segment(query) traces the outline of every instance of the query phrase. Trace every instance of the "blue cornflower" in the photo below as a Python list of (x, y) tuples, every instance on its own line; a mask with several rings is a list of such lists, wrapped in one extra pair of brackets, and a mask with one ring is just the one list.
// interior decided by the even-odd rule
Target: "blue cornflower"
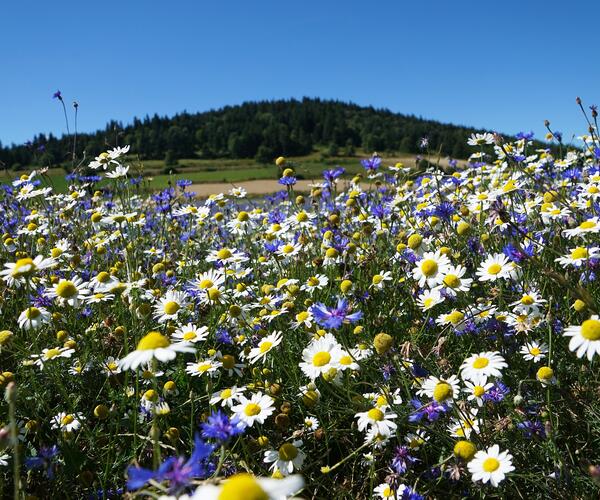
[(370, 172), (374, 171), (378, 169), (381, 163), (381, 158), (377, 156), (373, 156), (373, 157), (369, 159), (365, 159), (361, 160), (361, 163), (364, 168), (369, 172)]
[(233, 339), (229, 333), (225, 328), (221, 327), (217, 329), (216, 336), (216, 341), (219, 343), (229, 345), (233, 344)]
[(186, 462), (185, 457), (169, 457), (162, 463), (156, 471), (136, 466), (130, 466), (127, 470), (127, 488), (129, 491), (136, 490), (142, 487), (151, 480), (159, 482), (168, 481), (170, 491), (177, 491), (189, 485), (193, 479), (204, 479), (213, 471), (208, 459), (214, 450), (214, 446), (203, 442), (196, 434), (194, 448), (190, 457)]
[(176, 181), (176, 185), (181, 188), (184, 189), (186, 188), (184, 187), (190, 186), (192, 183), (192, 181), (187, 179), (180, 179)]
[(358, 311), (349, 315), (349, 310), (348, 301), (343, 298), (339, 298), (336, 307), (328, 307), (321, 303), (314, 304), (310, 309), (316, 321), (319, 325), (327, 328), (336, 329), (340, 327), (344, 323), (352, 323), (362, 319), (362, 312)]
[(456, 208), (449, 202), (442, 202), (441, 204), (435, 207), (433, 211), (433, 215), (435, 215), (442, 219), (447, 221), (450, 220), (451, 216), (456, 213)]
[(391, 467), (397, 474), (401, 474), (405, 473), (410, 466), (418, 460), (410, 454), (410, 449), (406, 446), (398, 446), (395, 450), (394, 457), (392, 460)]
[(530, 133), (520, 132), (516, 135), (517, 140), (518, 139), (522, 139), (529, 140), (533, 139), (534, 135), (534, 132), (532, 131), (528, 132)]
[(295, 177), (291, 176), (286, 176), (279, 179), (278, 183), (285, 186), (292, 186), (296, 184), (297, 180)]
[(419, 422), (424, 418), (431, 422), (437, 421), (442, 414), (446, 412), (448, 408), (446, 405), (440, 404), (435, 401), (432, 401), (423, 406), (420, 400), (415, 398), (410, 401), (415, 410), (409, 417), (410, 423)]
[(328, 170), (324, 170), (323, 172), (323, 176), (326, 181), (330, 184), (332, 184), (335, 179), (336, 179), (345, 173), (345, 169), (341, 167), (336, 167), (336, 168)]
[(535, 420), (532, 421), (528, 420), (517, 424), (516, 426), (524, 432), (525, 437), (530, 438), (535, 437), (545, 438), (546, 434), (544, 426), (541, 421)]
[(501, 402), (504, 398), (510, 391), (508, 387), (500, 381), (497, 381), (483, 396), (483, 400), (492, 402), (497, 403)]
[(52, 460), (59, 452), (59, 448), (55, 445), (49, 447), (41, 447), (35, 456), (29, 457), (25, 459), (25, 467), (31, 470), (42, 469), (48, 478), (49, 479), (54, 479), (54, 465)]
[(205, 438), (215, 439), (221, 443), (221, 444), (226, 442), (232, 438), (245, 432), (246, 427), (245, 423), (236, 416), (230, 419), (225, 413), (218, 409), (216, 412), (211, 413), (206, 422), (201, 424), (202, 436)]

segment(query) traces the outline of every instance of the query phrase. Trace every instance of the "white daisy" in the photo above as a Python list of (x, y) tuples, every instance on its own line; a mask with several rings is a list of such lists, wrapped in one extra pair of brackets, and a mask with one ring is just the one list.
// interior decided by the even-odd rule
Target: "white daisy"
[(500, 452), (499, 445), (493, 445), (485, 451), (478, 451), (472, 460), (467, 464), (470, 474), (471, 472), (473, 482), (482, 481), (485, 485), (488, 481), (492, 486), (497, 487), (500, 482), (504, 480), (506, 474), (514, 470), (512, 463), (512, 456), (506, 451)]
[(493, 351), (495, 352), (482, 352), (469, 357), (461, 364), (461, 377), (466, 380), (476, 381), (481, 377), (502, 377), (501, 370), (508, 366), (504, 359), (499, 352)]
[(174, 360), (178, 352), (183, 353), (187, 352), (191, 353), (195, 351), (191, 344), (186, 342), (171, 343), (167, 337), (155, 331), (151, 331), (139, 341), (136, 349), (119, 361), (120, 368), (126, 370), (130, 369), (134, 370), (141, 365), (149, 363), (153, 358), (159, 361), (164, 362)]
[(267, 450), (264, 454), (264, 462), (273, 464), (268, 468), (271, 470), (280, 472), (282, 476), (287, 476), (295, 470), (298, 470), (304, 462), (306, 456), (300, 447), (303, 444), (301, 440), (297, 440), (290, 443), (285, 443), (277, 450)]
[(598, 315), (592, 315), (589, 319), (584, 321), (580, 326), (572, 325), (565, 329), (563, 335), (567, 337), (571, 337), (569, 344), (569, 349), (574, 352), (580, 358), (586, 355), (590, 362), (596, 353), (600, 354), (600, 321)]
[(237, 415), (239, 419), (245, 422), (247, 426), (252, 427), (256, 423), (263, 424), (268, 417), (275, 411), (273, 398), (260, 392), (251, 395), (250, 400), (243, 395), (239, 395), (239, 404), (232, 407), (232, 411)]

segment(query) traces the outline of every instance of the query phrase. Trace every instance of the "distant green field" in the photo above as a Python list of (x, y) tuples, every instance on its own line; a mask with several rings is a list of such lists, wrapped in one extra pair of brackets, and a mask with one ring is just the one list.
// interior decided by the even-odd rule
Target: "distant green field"
[[(261, 165), (252, 160), (213, 159), (215, 160), (182, 159), (173, 167), (176, 173), (169, 175), (164, 173), (166, 164), (161, 160), (148, 160), (143, 162), (133, 159), (123, 162), (131, 166), (130, 176), (144, 176), (145, 184), (151, 190), (162, 189), (180, 179), (187, 179), (195, 183), (212, 183), (216, 182), (231, 183), (253, 180), (270, 179), (278, 179), (278, 168), (274, 165)], [(325, 158), (319, 153), (314, 153), (308, 156), (288, 159), (295, 166), (297, 177), (311, 180), (315, 180), (321, 177), (323, 170), (337, 166), (343, 166), (346, 170), (346, 176), (351, 176), (359, 172), (364, 171), (359, 160), (362, 155), (357, 157), (345, 157)], [(48, 171), (43, 178), (43, 184), (52, 186), (57, 192), (65, 192), (68, 188), (68, 183), (65, 178), (66, 172), (61, 168), (55, 168)], [(12, 172), (3, 171), (0, 175), (0, 183), (10, 183), (26, 171)], [(396, 161), (402, 161), (407, 164), (414, 164), (414, 157), (406, 156), (387, 160), (390, 164)]]

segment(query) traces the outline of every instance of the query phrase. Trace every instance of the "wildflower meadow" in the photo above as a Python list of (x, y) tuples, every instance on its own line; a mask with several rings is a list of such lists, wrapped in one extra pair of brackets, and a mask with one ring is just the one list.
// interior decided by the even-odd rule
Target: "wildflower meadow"
[[(0, 388), (0, 497), (5, 498), (156, 498), (258, 500), (295, 497), (308, 499), (533, 498), (597, 498), (600, 481), (600, 393), (598, 363), (600, 352), (600, 142), (594, 107), (584, 113), (590, 130), (570, 146), (548, 125), (547, 147), (538, 147), (527, 132), (510, 139), (489, 132), (471, 135), (469, 162), (442, 159), (422, 165), (387, 164), (376, 154), (361, 160), (363, 172), (350, 178), (341, 167), (328, 169), (305, 193), (295, 190), (297, 163), (277, 157), (280, 192), (259, 199), (234, 186), (204, 199), (196, 198), (188, 181), (179, 180), (163, 191), (147, 192), (129, 170), (133, 147), (112, 147), (70, 175), (66, 193), (52, 188), (43, 169), (22, 176), (0, 189)], [(426, 138), (420, 146), (431, 156)]]

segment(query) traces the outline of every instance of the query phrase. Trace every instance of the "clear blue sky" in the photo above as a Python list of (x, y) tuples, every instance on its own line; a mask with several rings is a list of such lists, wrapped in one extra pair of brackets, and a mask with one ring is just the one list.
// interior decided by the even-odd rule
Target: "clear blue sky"
[(574, 101), (579, 94), (586, 104), (600, 103), (599, 38), (596, 33), (600, 2), (566, 2), (554, 0), (451, 1), (343, 1), (155, 0), (52, 1), (8, 0), (3, 3), (0, 36), (0, 141), (22, 143), (38, 132), (61, 134), (66, 130), (59, 103), (52, 100), (53, 91), (60, 89), (69, 105), (74, 98), (80, 102), (79, 130), (88, 131), (103, 127), (110, 118), (128, 122), (135, 116), (200, 111), (250, 100), (311, 96), (355, 101), (430, 118), (513, 133), (533, 129), (538, 136), (543, 133), (543, 119), (548, 119), (567, 136), (586, 130)]

